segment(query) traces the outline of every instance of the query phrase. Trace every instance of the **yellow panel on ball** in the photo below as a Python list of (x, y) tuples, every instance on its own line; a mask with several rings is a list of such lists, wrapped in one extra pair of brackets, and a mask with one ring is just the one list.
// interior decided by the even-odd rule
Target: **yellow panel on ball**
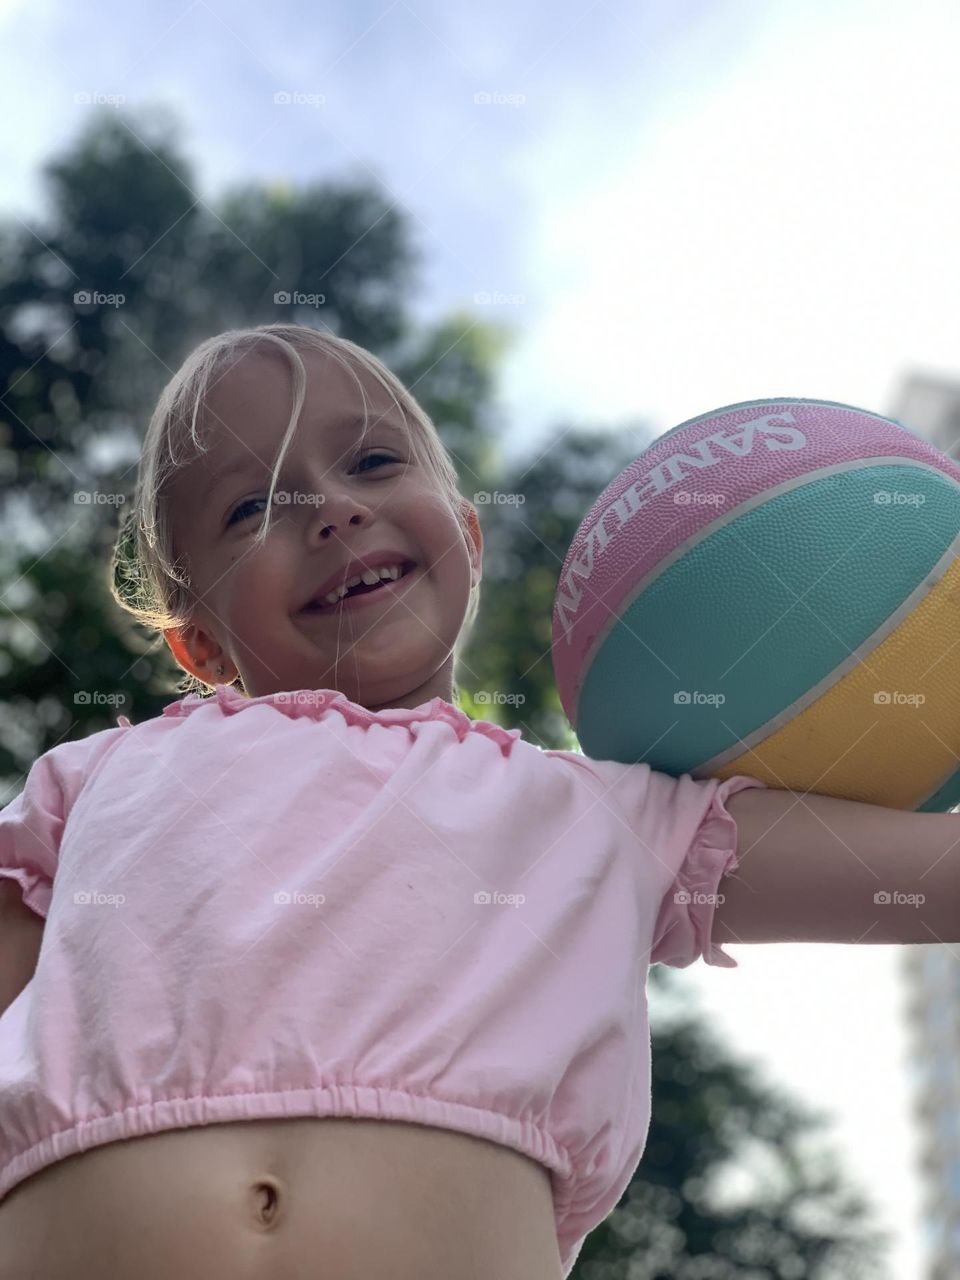
[[(775, 787), (834, 795), (893, 808), (918, 809), (956, 773), (960, 756), (960, 684), (955, 675), (960, 647), (956, 620), (960, 603), (960, 562), (954, 560), (938, 583), (886, 637), (861, 647), (850, 670), (823, 692), (812, 690), (779, 718), (782, 723), (765, 726), (750, 741), (751, 748), (722, 764), (715, 759), (696, 771), (697, 776), (725, 778), (746, 773)], [(891, 738), (899, 744), (895, 757), (890, 754)]]

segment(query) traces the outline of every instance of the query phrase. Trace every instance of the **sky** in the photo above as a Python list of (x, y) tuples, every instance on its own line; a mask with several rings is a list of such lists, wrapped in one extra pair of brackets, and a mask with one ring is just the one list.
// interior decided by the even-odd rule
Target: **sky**
[[(444, 5), (438, 0), (370, 0), (318, 9), (299, 0), (276, 0), (267, 8), (246, 0), (143, 0), (135, 7), (113, 0), (78, 8), (57, 0), (0, 0), (0, 105), (4, 118), (0, 216), (30, 220), (45, 208), (40, 164), (76, 136), (91, 111), (75, 95), (114, 95), (121, 113), (144, 103), (163, 104), (178, 118), (204, 201), (250, 179), (289, 184), (372, 176), (410, 217), (424, 262), (413, 312), (427, 322), (461, 306), (510, 326), (514, 340), (503, 367), (497, 404), (513, 449), (547, 446), (560, 427), (636, 425), (652, 437), (712, 408), (769, 396), (802, 396), (859, 405), (892, 417), (898, 390), (911, 373), (959, 376), (960, 170), (957, 166), (960, 79), (955, 72), (960, 13), (951, 0), (814, 0), (792, 6), (759, 0), (602, 0)], [(921, 1280), (919, 1206), (897, 947), (795, 945), (730, 946), (738, 971), (694, 966), (677, 977), (732, 1043), (800, 1097), (834, 1111), (837, 1150), (896, 1235), (889, 1271), (898, 1280)]]

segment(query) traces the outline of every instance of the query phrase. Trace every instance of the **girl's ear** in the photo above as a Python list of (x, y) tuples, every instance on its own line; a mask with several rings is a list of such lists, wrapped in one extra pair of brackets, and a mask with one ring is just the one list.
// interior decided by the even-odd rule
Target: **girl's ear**
[(467, 499), (461, 498), (461, 509), (466, 520), (467, 530), (473, 546), (473, 552), (471, 559), (478, 578), (482, 560), (483, 536), (476, 508)]
[[(215, 652), (215, 646), (208, 636), (191, 623), (185, 627), (165, 629), (162, 634), (178, 665), (200, 681), (209, 685), (228, 682), (232, 665), (222, 652)], [(216, 675), (217, 665), (224, 665), (224, 676)]]

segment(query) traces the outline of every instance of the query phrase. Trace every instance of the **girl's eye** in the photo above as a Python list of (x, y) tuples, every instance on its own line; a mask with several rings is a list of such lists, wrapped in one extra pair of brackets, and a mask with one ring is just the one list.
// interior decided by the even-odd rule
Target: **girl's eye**
[[(248, 507), (257, 503), (266, 503), (267, 498), (251, 498), (243, 501), (236, 507), (227, 520), (227, 527), (231, 526), (239, 515), (241, 519), (248, 518), (239, 514)], [(361, 463), (368, 462), (372, 459), (380, 459), (387, 464), (400, 462), (401, 460), (381, 451), (372, 451), (359, 459), (356, 465), (359, 469)]]
[(400, 461), (399, 460), (381, 451), (372, 451), (358, 460), (357, 465), (359, 468), (360, 463), (376, 458), (382, 458), (388, 463)]
[(237, 515), (251, 505), (258, 502), (266, 503), (266, 499), (255, 498), (245, 500), (236, 507), (228, 519), (226, 527), (230, 527), (234, 522)]

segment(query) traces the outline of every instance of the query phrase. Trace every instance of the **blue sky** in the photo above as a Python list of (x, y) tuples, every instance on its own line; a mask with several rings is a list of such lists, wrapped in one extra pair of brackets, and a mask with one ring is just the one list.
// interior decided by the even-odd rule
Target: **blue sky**
[[(833, 399), (893, 416), (896, 391), (910, 372), (958, 374), (960, 175), (956, 165), (960, 95), (955, 63), (960, 14), (948, 0), (822, 0), (788, 7), (763, 0), (659, 0), (639, 6), (617, 0), (472, 6), (401, 0), (318, 7), (292, 1), (103, 2), (81, 9), (58, 0), (0, 0), (0, 106), (6, 123), (0, 201), (3, 216), (35, 217), (44, 207), (38, 166), (79, 132), (90, 108), (74, 102), (75, 93), (122, 94), (128, 106), (162, 102), (178, 116), (204, 199), (250, 179), (291, 183), (374, 175), (412, 218), (425, 264), (413, 310), (426, 321), (460, 305), (513, 326), (515, 340), (503, 372), (499, 406), (516, 444), (547, 441), (555, 425), (647, 424), (651, 436), (712, 408), (768, 395)], [(730, 946), (740, 971), (693, 968), (679, 977), (736, 1045), (812, 1104), (832, 1110), (840, 1153), (897, 1234), (890, 1276), (920, 1280), (914, 1136), (909, 1117), (898, 947)], [(273, 103), (279, 91), (324, 97), (319, 105)], [(512, 299), (486, 307), (473, 304), (481, 289)]]
[[(625, 396), (622, 377), (603, 395), (590, 372), (590, 344), (605, 343), (612, 312), (608, 300), (596, 299), (581, 313), (577, 300), (597, 262), (593, 288), (610, 289), (610, 265), (589, 242), (609, 241), (601, 205), (626, 173), (641, 174), (665, 113), (673, 115), (681, 99), (708, 95), (769, 26), (768, 7), (762, 3), (653, 5), (642, 13), (618, 0), (516, 7), (501, 0), (481, 11), (400, 0), (325, 9), (320, 21), (313, 6), (282, 2), (264, 10), (248, 3), (220, 7), (201, 0), (133, 7), (109, 0), (90, 14), (52, 0), (0, 0), (0, 26), (7, 52), (0, 95), (6, 119), (19, 122), (5, 137), (7, 160), (0, 178), (0, 205), (21, 214), (43, 207), (37, 161), (78, 133), (92, 108), (73, 101), (76, 93), (122, 96), (123, 105), (163, 102), (183, 121), (183, 142), (198, 175), (197, 194), (207, 198), (242, 180), (304, 183), (322, 176), (377, 178), (411, 218), (426, 260), (413, 310), (425, 318), (486, 291), (505, 300), (477, 311), (513, 327), (516, 337), (501, 391), (516, 443), (544, 434), (557, 414), (587, 422), (649, 415), (654, 435), (670, 424), (655, 419), (674, 406), (638, 393), (641, 378)], [(660, 253), (638, 226), (624, 229), (626, 255)], [(275, 105), (275, 92), (323, 96), (322, 105)], [(609, 379), (619, 342), (613, 334), (601, 376)], [(708, 406), (679, 396), (675, 409), (701, 411)], [(643, 343), (626, 358), (641, 374)], [(476, 93), (488, 93), (494, 101), (477, 104)], [(651, 173), (649, 203), (658, 197)]]

